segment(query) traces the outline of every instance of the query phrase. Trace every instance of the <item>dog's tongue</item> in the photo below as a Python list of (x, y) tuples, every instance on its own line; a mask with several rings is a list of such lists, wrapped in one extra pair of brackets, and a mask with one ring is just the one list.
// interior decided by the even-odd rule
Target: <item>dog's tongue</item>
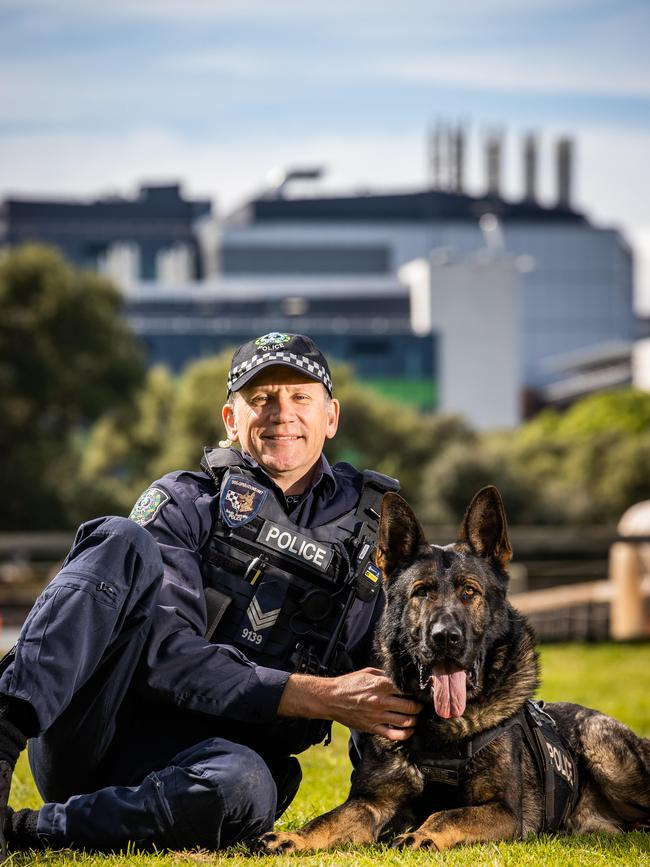
[(466, 705), (466, 672), (462, 670), (449, 674), (433, 674), (433, 691), (434, 707), (437, 715), (444, 718), (459, 717), (464, 713)]

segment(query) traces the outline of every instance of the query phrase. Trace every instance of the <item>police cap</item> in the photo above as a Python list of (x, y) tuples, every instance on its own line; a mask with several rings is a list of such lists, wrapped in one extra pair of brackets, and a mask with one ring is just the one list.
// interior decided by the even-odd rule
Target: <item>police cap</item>
[(275, 365), (285, 366), (299, 370), (308, 377), (323, 384), (331, 397), (332, 394), (332, 380), (327, 360), (311, 339), (303, 335), (272, 332), (249, 341), (238, 348), (233, 355), (227, 381), (227, 393), (238, 391), (262, 370)]

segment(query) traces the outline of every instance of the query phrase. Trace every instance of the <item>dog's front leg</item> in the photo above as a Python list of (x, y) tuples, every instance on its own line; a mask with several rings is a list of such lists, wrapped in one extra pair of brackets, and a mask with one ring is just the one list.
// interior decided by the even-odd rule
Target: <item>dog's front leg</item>
[(270, 832), (262, 836), (253, 846), (256, 851), (266, 853), (323, 849), (344, 843), (364, 844), (376, 841), (382, 830), (394, 817), (400, 805), (396, 799), (375, 799), (355, 797), (349, 799), (342, 805), (314, 819), (297, 832)]
[(442, 811), (433, 814), (416, 830), (396, 837), (391, 845), (398, 847), (418, 849), (431, 848), (442, 850), (461, 843), (469, 843), (512, 838), (518, 835), (518, 821), (513, 812), (503, 804), (497, 802), (476, 806)]

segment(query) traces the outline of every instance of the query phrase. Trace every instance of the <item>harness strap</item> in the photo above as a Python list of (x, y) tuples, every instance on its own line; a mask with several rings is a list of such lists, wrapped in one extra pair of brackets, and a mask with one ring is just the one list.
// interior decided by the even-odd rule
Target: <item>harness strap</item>
[(367, 523), (369, 521), (377, 525), (380, 517), (379, 507), (384, 493), (392, 491), (398, 491), (400, 487), (399, 482), (395, 479), (386, 475), (370, 470), (363, 470), (363, 483), (361, 495), (355, 514)]
[[(489, 744), (515, 726), (519, 726), (533, 757), (544, 791), (544, 830), (552, 832), (558, 830), (569, 811), (574, 806), (578, 796), (577, 773), (574, 760), (562, 739), (551, 716), (542, 710), (543, 703), (537, 704), (530, 699), (515, 715), (492, 729), (478, 734), (466, 740), (455, 755), (442, 756), (435, 752), (415, 752), (413, 756), (417, 765), (430, 781), (458, 786), (462, 774), (472, 759)], [(573, 778), (570, 792), (561, 810), (556, 806), (557, 779), (543, 730), (544, 724), (552, 727), (553, 732), (564, 748), (567, 758), (571, 762)]]
[(218, 481), (223, 470), (229, 467), (243, 466), (244, 462), (240, 452), (234, 449), (228, 448), (213, 448), (205, 446), (203, 450), (203, 454), (200, 464), (202, 470), (212, 477), (213, 481)]
[(390, 491), (399, 491), (400, 485), (396, 479), (370, 470), (364, 470), (361, 496), (354, 515), (356, 521), (361, 521), (361, 525), (357, 533), (358, 543), (356, 551), (356, 560), (353, 564), (351, 580), (356, 580), (357, 596), (364, 601), (370, 601), (376, 594), (381, 586), (380, 571), (372, 559), (376, 548), (376, 538), (380, 519), (381, 503), (384, 494)]

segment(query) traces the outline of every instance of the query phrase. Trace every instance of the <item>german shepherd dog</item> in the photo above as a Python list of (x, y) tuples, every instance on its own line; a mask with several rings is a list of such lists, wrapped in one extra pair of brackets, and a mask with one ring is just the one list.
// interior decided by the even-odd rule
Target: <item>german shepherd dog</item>
[[(576, 834), (600, 831), (615, 832), (642, 827), (650, 822), (650, 743), (611, 717), (578, 705), (561, 702), (538, 707), (530, 702), (539, 682), (534, 633), (524, 617), (505, 599), (508, 580), (505, 568), (511, 556), (504, 509), (499, 491), (491, 486), (480, 490), (467, 509), (456, 543), (442, 547), (427, 544), (422, 529), (406, 501), (391, 492), (383, 497), (377, 559), (384, 576), (387, 606), (375, 640), (380, 663), (401, 692), (424, 704), (412, 738), (398, 743), (379, 736), (365, 736), (362, 758), (353, 775), (348, 801), (295, 832), (269, 832), (256, 843), (257, 851), (278, 852), (322, 849), (345, 843), (363, 844), (391, 840), (394, 847), (443, 849), (462, 843), (520, 838), (549, 829)], [(535, 759), (535, 733), (511, 722), (530, 712), (532, 731), (545, 718), (552, 721), (559, 746), (546, 741)], [(567, 784), (560, 817), (549, 818), (546, 808), (553, 779)]]

